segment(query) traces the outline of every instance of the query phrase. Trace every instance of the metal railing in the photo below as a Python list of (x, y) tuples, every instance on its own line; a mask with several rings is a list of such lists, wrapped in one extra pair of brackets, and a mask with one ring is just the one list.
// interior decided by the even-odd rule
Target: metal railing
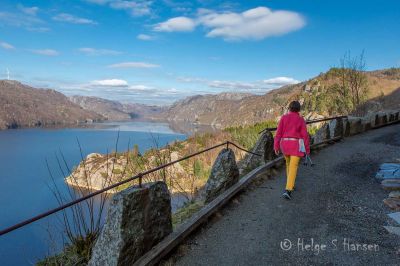
[(147, 175), (165, 168), (177, 163), (188, 159), (209, 151), (223, 146), (227, 148), (231, 145), (243, 151), (257, 156), (261, 156), (261, 155), (247, 150), (232, 142), (228, 141), (221, 143), (200, 151), (181, 158), (170, 162), (140, 173), (124, 180), (91, 193), (85, 196), (72, 201), (58, 207), (45, 212), (23, 221), (0, 231), (0, 236), (4, 235), (22, 227), (44, 218), (48, 216), (63, 210), (88, 199), (105, 192), (122, 185), (131, 182), (135, 180), (139, 180), (139, 188), (142, 184), (142, 180), (143, 176)]
[[(87, 195), (45, 212), (11, 226), (0, 231), (0, 236), (4, 235), (34, 222), (70, 207), (86, 200), (100, 194), (122, 185), (131, 182), (135, 180), (139, 180), (139, 188), (142, 184), (142, 180), (143, 176), (147, 175), (165, 168), (177, 163), (188, 159), (209, 151), (223, 146), (227, 148), (231, 145), (247, 153), (252, 154), (258, 156), (263, 156), (243, 148), (236, 144), (230, 141), (227, 141), (208, 148), (178, 159), (143, 172), (136, 174), (136, 175), (114, 184), (106, 187), (100, 190), (90, 193)], [(337, 116), (326, 118), (307, 121), (306, 120), (306, 124), (310, 124), (332, 120), (346, 117), (348, 116)], [(267, 128), (258, 133), (261, 133), (267, 130), (272, 131), (278, 128)]]
[[(310, 124), (322, 122), (328, 121), (336, 119), (345, 118), (349, 117), (345, 115), (344, 116), (340, 116), (324, 118), (320, 119), (311, 120), (307, 120), (306, 123), (307, 125)], [(266, 131), (273, 131), (277, 130), (277, 127), (272, 127), (274, 128), (266, 128), (259, 132), (259, 134), (260, 134)]]

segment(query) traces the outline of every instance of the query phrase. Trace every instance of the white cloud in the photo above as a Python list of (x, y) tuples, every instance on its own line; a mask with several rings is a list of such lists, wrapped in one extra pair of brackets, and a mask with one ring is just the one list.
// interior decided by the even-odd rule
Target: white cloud
[(144, 62), (121, 62), (123, 63), (118, 63), (110, 65), (107, 67), (114, 68), (156, 68), (160, 67), (159, 65), (155, 64), (148, 63)]
[(258, 85), (254, 83), (239, 82), (233, 81), (222, 81), (216, 80), (208, 83), (208, 86), (215, 88), (220, 88), (232, 90), (238, 89), (241, 90), (248, 90), (257, 89), (258, 87)]
[(152, 2), (153, 1), (122, 1), (119, 0), (115, 1), (111, 1), (110, 3), (110, 7), (114, 9), (126, 10), (133, 16), (142, 16), (151, 14), (151, 11), (150, 6)]
[(155, 88), (145, 85), (132, 85), (128, 87), (130, 88), (128, 89), (140, 91), (145, 91), (152, 90)]
[(36, 15), (39, 10), (39, 8), (35, 6), (33, 7), (26, 7), (20, 4), (16, 6), (18, 7), (17, 8), (27, 15), (36, 16)]
[(95, 80), (91, 82), (90, 81), (90, 85), (94, 86), (111, 87), (128, 87), (128, 82), (124, 80), (116, 79), (106, 79), (104, 80)]
[(38, 32), (42, 33), (45, 32), (49, 32), (51, 29), (47, 27), (29, 27), (25, 29), (29, 30), (27, 31)]
[(202, 78), (192, 77), (178, 77), (177, 80), (182, 82), (191, 83), (203, 83), (207, 82), (207, 80)]
[(33, 53), (41, 55), (50, 56), (55, 56), (59, 55), (59, 52), (55, 50), (51, 49), (41, 49), (37, 50), (29, 50)]
[(281, 76), (264, 80), (251, 81), (247, 82), (240, 81), (222, 80), (209, 80), (204, 78), (194, 77), (177, 77), (177, 81), (185, 83), (192, 83), (205, 85), (211, 88), (215, 88), (222, 89), (225, 91), (244, 92), (256, 93), (257, 94), (264, 93), (271, 89), (278, 88), (282, 86), (299, 83), (300, 81), (290, 77), (285, 77)]
[(305, 26), (305, 19), (299, 13), (281, 10), (273, 11), (266, 7), (257, 7), (240, 13), (232, 12), (218, 12), (206, 9), (199, 9), (196, 18), (180, 17), (172, 18), (155, 26), (153, 30), (169, 32), (180, 31), (192, 31), (197, 25), (201, 25), (208, 31), (206, 37), (219, 37), (225, 40), (259, 40), (274, 36), (282, 35), (299, 29)]
[(0, 12), (0, 24), (16, 27), (24, 28), (31, 31), (35, 31), (39, 26), (39, 25), (44, 24), (44, 21), (35, 16), (30, 15), (20, 12), (13, 13), (7, 12)]
[(113, 50), (105, 49), (99, 49), (87, 47), (83, 47), (85, 48), (79, 48), (78, 50), (79, 52), (89, 56), (94, 56), (111, 55), (117, 55), (122, 54), (122, 52)]
[(117, 10), (124, 10), (126, 11), (133, 16), (138, 17), (148, 15), (150, 15), (152, 10), (151, 9), (151, 5), (154, 1), (146, 0), (127, 1), (125, 0), (86, 0), (86, 2), (89, 2), (94, 4), (103, 5), (107, 5), (111, 8)]
[(149, 35), (145, 34), (139, 34), (138, 36), (137, 34), (137, 39), (141, 40), (146, 41), (154, 40), (154, 36)]
[(0, 40), (0, 47), (4, 48), (2, 49), (10, 50), (14, 50), (15, 48), (14, 46), (6, 42), (1, 42)]
[(153, 29), (156, 31), (165, 32), (187, 32), (192, 31), (195, 29), (196, 25), (195, 21), (191, 18), (185, 17), (181, 16), (183, 17), (178, 17), (172, 18), (164, 22), (156, 24)]
[(285, 85), (296, 84), (301, 82), (293, 78), (289, 77), (276, 77), (274, 78), (263, 80), (263, 83), (271, 85), (277, 85), (281, 86)]
[(84, 0), (87, 2), (97, 4), (101, 4), (101, 5), (109, 2), (111, 0)]
[(73, 15), (65, 13), (61, 13), (53, 17), (53, 20), (57, 21), (70, 23), (75, 24), (86, 24), (95, 25), (98, 23), (90, 19), (85, 18), (77, 17)]

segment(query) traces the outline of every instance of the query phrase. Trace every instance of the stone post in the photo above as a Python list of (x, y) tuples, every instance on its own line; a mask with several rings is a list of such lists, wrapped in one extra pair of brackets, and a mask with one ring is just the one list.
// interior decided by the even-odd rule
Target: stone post
[(330, 124), (331, 123), (325, 123), (315, 134), (313, 137), (312, 144), (315, 144), (320, 143), (326, 140), (331, 138), (330, 133), (331, 135)]
[(370, 116), (369, 118), (368, 116), (366, 117), (361, 118), (361, 122), (362, 132), (364, 132), (370, 130), (372, 128)]
[(269, 131), (264, 131), (259, 138), (254, 146), (251, 151), (256, 154), (262, 155), (258, 156), (253, 154), (246, 154), (246, 155), (242, 162), (240, 162), (240, 166), (241, 170), (248, 169), (246, 170), (253, 169), (267, 162), (276, 158), (274, 151), (274, 139), (272, 133)]
[(386, 112), (379, 112), (376, 114), (375, 121), (375, 126), (381, 126), (387, 124), (388, 121)]
[(348, 117), (349, 129), (349, 135), (354, 135), (358, 134), (362, 132), (363, 128), (361, 121), (361, 118), (357, 117)]
[(342, 137), (344, 133), (343, 119), (342, 118), (339, 118), (332, 120), (329, 122), (330, 138)]
[(236, 163), (235, 156), (234, 152), (230, 149), (224, 148), (218, 155), (212, 167), (210, 175), (207, 182), (205, 186), (205, 202), (208, 203), (210, 202), (234, 184), (238, 182), (239, 178), (239, 171)]
[(116, 194), (112, 197), (104, 226), (93, 248), (91, 258), (88, 265), (131, 265), (165, 237), (172, 232), (171, 209), (171, 204), (170, 195), (167, 186), (164, 182), (157, 182), (144, 184), (143, 187), (131, 187)]

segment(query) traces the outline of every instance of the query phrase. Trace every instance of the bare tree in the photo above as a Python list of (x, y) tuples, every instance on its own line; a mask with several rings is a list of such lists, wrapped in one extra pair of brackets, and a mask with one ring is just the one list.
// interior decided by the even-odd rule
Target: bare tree
[(340, 63), (341, 65), (339, 75), (340, 83), (337, 91), (339, 95), (344, 106), (344, 109), (349, 113), (353, 111), (365, 101), (368, 93), (368, 86), (367, 77), (365, 73), (366, 68), (366, 64), (364, 55), (364, 51), (358, 56), (352, 57), (349, 51), (341, 58)]

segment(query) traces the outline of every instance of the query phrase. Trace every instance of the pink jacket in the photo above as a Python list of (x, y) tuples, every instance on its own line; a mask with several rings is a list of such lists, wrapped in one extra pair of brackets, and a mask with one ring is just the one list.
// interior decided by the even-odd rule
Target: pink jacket
[(280, 150), (284, 155), (304, 156), (304, 153), (299, 151), (299, 140), (285, 140), (281, 138), (290, 138), (303, 139), (305, 144), (306, 152), (308, 155), (310, 152), (309, 138), (305, 121), (298, 112), (289, 112), (281, 117), (276, 133), (274, 140), (274, 148), (276, 151)]

